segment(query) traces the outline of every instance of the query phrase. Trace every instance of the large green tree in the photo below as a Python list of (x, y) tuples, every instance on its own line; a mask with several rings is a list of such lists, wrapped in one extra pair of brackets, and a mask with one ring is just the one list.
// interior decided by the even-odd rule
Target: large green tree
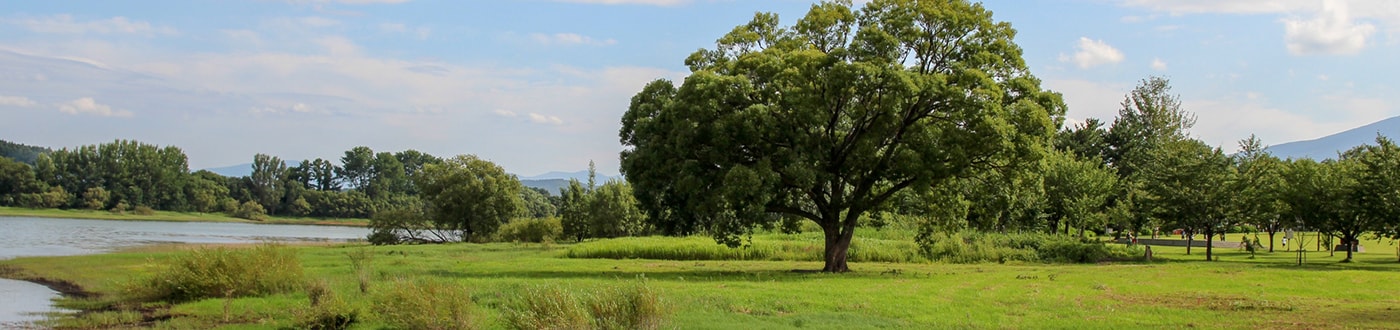
[(732, 247), (756, 227), (775, 224), (785, 216), (809, 219), (821, 227), (825, 235), (824, 272), (848, 272), (847, 251), (861, 217), (908, 188), (928, 192), (932, 187), (975, 170), (1037, 159), (1044, 152), (1065, 108), (1058, 94), (1044, 91), (1025, 63), (1009, 23), (994, 21), (989, 10), (967, 1), (876, 0), (855, 11), (848, 0), (818, 3), (792, 26), (781, 26), (776, 14), (761, 13), (718, 40), (715, 48), (698, 51), (685, 60), (692, 72), (679, 87), (666, 80), (653, 81), (635, 96), (621, 123), (622, 169), (657, 230), (673, 234), (706, 232)]
[(482, 239), (494, 233), (500, 225), (526, 212), (519, 194), (523, 187), (517, 178), (492, 162), (469, 155), (461, 155), (437, 164), (427, 164), (413, 179), (421, 191), (421, 198), (427, 205), (429, 217), (441, 228), (453, 231), (458, 235), (457, 240), (470, 241)]

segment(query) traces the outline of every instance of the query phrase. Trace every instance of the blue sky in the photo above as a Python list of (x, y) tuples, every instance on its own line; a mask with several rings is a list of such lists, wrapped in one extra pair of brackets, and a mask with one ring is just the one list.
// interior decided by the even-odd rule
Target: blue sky
[[(583, 168), (593, 159), (604, 173), (617, 172), (618, 121), (633, 94), (653, 78), (684, 79), (683, 59), (761, 11), (776, 12), (788, 25), (806, 12), (812, 2), (793, 0), (586, 0), (457, 1), (406, 0), (0, 1), (0, 139), (61, 148), (126, 139), (184, 148), (194, 169), (250, 162), (256, 152), (289, 159), (336, 158), (353, 146), (364, 145), (379, 151), (416, 149), (437, 155), (476, 154), (521, 175)], [(984, 2), (998, 20), (1012, 22), (1032, 70), (1049, 88), (1065, 95), (1071, 122), (1091, 117), (1111, 120), (1124, 94), (1145, 76), (1160, 75), (1170, 78), (1185, 107), (1200, 119), (1192, 135), (1229, 150), (1252, 132), (1269, 144), (1316, 138), (1400, 114), (1400, 88), (1396, 84), (1400, 43), (1400, 1), (1128, 0), (1001, 0)]]

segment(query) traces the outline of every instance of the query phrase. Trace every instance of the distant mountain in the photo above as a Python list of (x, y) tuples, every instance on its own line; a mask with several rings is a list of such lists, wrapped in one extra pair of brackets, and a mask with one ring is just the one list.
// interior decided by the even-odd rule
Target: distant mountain
[(569, 180), (565, 179), (528, 180), (522, 179), (521, 182), (525, 187), (545, 189), (552, 196), (560, 196), (561, 189), (567, 187), (569, 183)]
[(1267, 151), (1276, 157), (1283, 159), (1290, 158), (1311, 158), (1316, 160), (1335, 159), (1339, 153), (1361, 145), (1374, 144), (1377, 133), (1393, 140), (1400, 136), (1400, 117), (1394, 117), (1338, 133), (1312, 140), (1300, 141), (1285, 143), (1269, 147)]
[[(533, 176), (519, 176), (520, 180), (549, 180), (560, 179), (567, 182), (570, 179), (577, 179), (585, 183), (588, 179), (588, 170), (580, 170), (582, 171), (570, 172), (555, 171)], [(604, 183), (610, 179), (617, 178), (619, 176), (611, 176), (597, 172), (595, 180), (598, 184)]]
[(229, 177), (237, 177), (250, 176), (253, 170), (251, 163), (245, 163), (226, 167), (210, 168), (203, 169), (217, 174)]

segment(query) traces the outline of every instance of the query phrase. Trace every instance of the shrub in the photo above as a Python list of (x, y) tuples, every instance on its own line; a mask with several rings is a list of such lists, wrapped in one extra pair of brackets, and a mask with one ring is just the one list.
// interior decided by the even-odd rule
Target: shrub
[(262, 221), (267, 219), (266, 212), (262, 205), (254, 201), (248, 201), (243, 203), (233, 212), (232, 216), (239, 218), (257, 221)]
[(148, 206), (140, 205), (142, 206), (137, 206), (133, 209), (133, 213), (139, 215), (143, 215), (147, 216), (156, 214), (155, 210)]
[(323, 280), (309, 282), (306, 287), (306, 292), (310, 301), (310, 308), (298, 313), (296, 329), (331, 330), (347, 329), (358, 321), (359, 311), (351, 307), (338, 297), (330, 287), (328, 283)]
[(518, 299), (512, 306), (508, 307), (505, 313), (507, 324), (510, 328), (517, 329), (586, 329), (590, 327), (590, 318), (588, 313), (575, 295), (567, 290), (552, 286), (544, 287), (527, 288), (523, 294), (517, 295)]
[(119, 201), (108, 211), (114, 214), (124, 214), (131, 207), (124, 201)]
[(535, 243), (552, 242), (561, 237), (563, 231), (560, 219), (551, 217), (549, 218), (528, 218), (516, 219), (502, 226), (496, 231), (496, 241)]
[(380, 286), (374, 297), (374, 311), (382, 320), (393, 327), (405, 329), (478, 329), (483, 319), (465, 288), (458, 285), (431, 281), (412, 281), (398, 280), (396, 284)]
[(252, 248), (243, 249), (219, 248), (199, 248), (184, 254), (177, 255), (166, 262), (148, 278), (136, 282), (128, 291), (139, 299), (155, 301), (181, 302), (218, 297), (240, 297), (292, 292), (302, 285), (303, 270), (295, 251), (284, 246), (272, 244), (263, 244)]
[(103, 210), (110, 199), (110, 193), (101, 187), (93, 187), (84, 192), (83, 197), (84, 206), (89, 209), (94, 210)]

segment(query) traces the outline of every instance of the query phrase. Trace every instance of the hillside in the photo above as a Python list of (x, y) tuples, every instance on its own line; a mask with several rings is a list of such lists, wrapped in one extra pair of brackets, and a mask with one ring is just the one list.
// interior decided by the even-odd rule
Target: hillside
[(1317, 139), (1291, 142), (1270, 146), (1267, 150), (1275, 156), (1281, 158), (1310, 158), (1318, 160), (1327, 159), (1335, 159), (1339, 153), (1360, 145), (1373, 144), (1378, 133), (1393, 140), (1400, 136), (1400, 117), (1393, 117), (1384, 120), (1323, 137)]
[(51, 149), (43, 147), (33, 146), (10, 142), (4, 140), (0, 140), (0, 157), (5, 157), (13, 159), (20, 162), (33, 165), (35, 161), (40, 154), (50, 152)]

